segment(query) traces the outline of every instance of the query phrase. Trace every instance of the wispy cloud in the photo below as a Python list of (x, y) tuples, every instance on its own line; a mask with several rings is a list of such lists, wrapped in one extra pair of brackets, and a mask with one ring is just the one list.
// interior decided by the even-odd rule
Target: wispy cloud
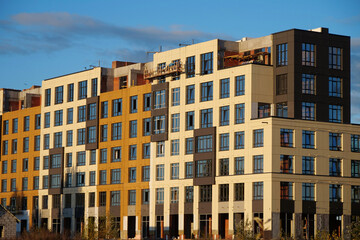
[[(27, 54), (39, 51), (50, 52), (60, 50), (74, 46), (81, 46), (81, 43), (91, 39), (93, 40), (97, 39), (125, 41), (129, 46), (146, 47), (148, 48), (160, 45), (174, 46), (181, 42), (188, 41), (193, 38), (202, 41), (220, 37), (213, 34), (195, 30), (184, 30), (185, 27), (180, 25), (170, 26), (169, 29), (163, 29), (151, 26), (145, 27), (131, 27), (121, 26), (104, 22), (87, 16), (82, 16), (65, 12), (59, 12), (55, 13), (21, 13), (13, 16), (9, 19), (0, 21), (0, 30), (8, 33), (2, 36), (9, 36), (0, 40), (0, 54), (8, 54), (12, 53)], [(232, 38), (228, 36), (220, 36), (224, 38)]]

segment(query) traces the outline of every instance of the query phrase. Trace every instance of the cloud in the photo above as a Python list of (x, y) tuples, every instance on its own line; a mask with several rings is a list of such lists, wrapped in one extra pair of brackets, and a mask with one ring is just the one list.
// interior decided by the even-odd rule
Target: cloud
[[(152, 26), (144, 27), (129, 27), (116, 25), (108, 23), (86, 16), (82, 16), (65, 12), (56, 12), (54, 13), (21, 13), (12, 16), (10, 20), (4, 20), (0, 21), (0, 30), (7, 32), (2, 36), (10, 36), (0, 41), (0, 54), (10, 53), (27, 54), (39, 51), (51, 52), (68, 48), (75, 45), (80, 47), (82, 42), (92, 40), (102, 40), (107, 41), (112, 40), (121, 41), (125, 41), (126, 45), (138, 48), (149, 48), (160, 45), (177, 46), (178, 43), (194, 39), (202, 41), (220, 37), (213, 34), (203, 32), (196, 30), (184, 30), (184, 26), (178, 25), (170, 26), (168, 30)], [(223, 35), (222, 37), (231, 38)]]

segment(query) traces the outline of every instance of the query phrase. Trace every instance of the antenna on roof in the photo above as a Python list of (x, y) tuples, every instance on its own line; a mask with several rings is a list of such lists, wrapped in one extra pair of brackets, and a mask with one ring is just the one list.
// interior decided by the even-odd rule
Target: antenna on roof
[(155, 53), (162, 52), (162, 47), (160, 44), (159, 49), (159, 51), (148, 51), (146, 52), (147, 56), (152, 53)]
[(193, 45), (195, 41), (193, 40), (195, 39), (192, 39), (192, 43), (190, 44), (183, 43), (179, 43), (179, 45), (180, 47), (185, 46)]

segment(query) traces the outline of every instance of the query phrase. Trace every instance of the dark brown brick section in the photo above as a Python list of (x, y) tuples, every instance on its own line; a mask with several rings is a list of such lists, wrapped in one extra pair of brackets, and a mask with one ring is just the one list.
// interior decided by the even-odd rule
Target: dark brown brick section
[(170, 206), (170, 214), (178, 214), (178, 210), (179, 206), (178, 208), (178, 203), (171, 203)]
[(115, 217), (120, 217), (120, 206), (111, 206), (110, 209), (110, 216)]
[(156, 204), (155, 209), (155, 215), (158, 216), (163, 216), (164, 212), (164, 208), (163, 204)]
[[(60, 181), (61, 183), (60, 188), (50, 188), (48, 189), (48, 193), (49, 195), (62, 194), (63, 190), (64, 168), (64, 148), (62, 147), (60, 148), (54, 148), (49, 150), (50, 159), (49, 166), (50, 166), (49, 171), (49, 182), (51, 178), (50, 176), (56, 174), (60, 174)], [(55, 155), (53, 154), (61, 154), (61, 163), (60, 168), (51, 168), (51, 155)]]
[(330, 202), (329, 205), (329, 214), (343, 215), (343, 203), (341, 202)]
[(360, 203), (352, 203), (351, 206), (351, 215), (355, 215), (360, 216)]
[[(99, 126), (99, 122), (98, 119), (100, 106), (99, 105), (99, 97), (97, 96), (89, 98), (86, 99), (86, 101), (87, 109), (89, 104), (96, 103), (96, 119), (92, 120), (87, 120), (86, 123), (86, 143), (85, 148), (86, 150), (90, 150), (97, 149), (98, 147)], [(87, 132), (88, 127), (91, 127), (94, 126), (96, 127), (96, 134), (97, 134), (95, 143), (89, 143), (87, 142), (88, 138), (88, 130)], [(87, 116), (86, 116), (87, 118), (89, 117)], [(88, 113), (88, 110), (87, 111)]]
[[(302, 115), (302, 102), (312, 102), (316, 104), (316, 120), (328, 122), (329, 118), (328, 104), (335, 104), (343, 106), (343, 123), (350, 123), (350, 37), (329, 34), (327, 28), (320, 32), (316, 32), (294, 29), (273, 34), (274, 70), (274, 103), (288, 102), (288, 117), (291, 118), (301, 119)], [(315, 67), (302, 65), (302, 43), (316, 44), (316, 54)], [(343, 49), (342, 56), (342, 70), (329, 69), (329, 46), (338, 47)], [(314, 74), (316, 77), (316, 95), (302, 94), (302, 74)], [(328, 91), (329, 87), (328, 82), (330, 76), (343, 78), (342, 88), (343, 94), (342, 98), (330, 97)], [(288, 43), (288, 65), (276, 67), (276, 45), (284, 43)], [(276, 96), (276, 76), (281, 74), (287, 74), (287, 94), (280, 95)]]
[(185, 203), (184, 206), (184, 214), (193, 214), (193, 203)]
[(142, 204), (141, 207), (141, 216), (149, 216), (149, 204)]
[(212, 214), (212, 202), (199, 202), (199, 214)]
[[(212, 135), (212, 144), (213, 142), (212, 150), (211, 152), (199, 153), (197, 151), (196, 146), (194, 149), (195, 149), (194, 160), (194, 177), (193, 182), (194, 186), (203, 185), (214, 185), (215, 183), (216, 169), (216, 127), (210, 127), (212, 128), (207, 128), (195, 129), (194, 132), (194, 141), (195, 147), (196, 145), (197, 137), (201, 136)], [(196, 177), (196, 161), (200, 161), (198, 160), (211, 160), (212, 167), (211, 172), (211, 176), (207, 177), (202, 177), (200, 178)]]
[(283, 213), (294, 213), (294, 200), (289, 200), (283, 199), (281, 200), (280, 201), (280, 211)]
[(263, 212), (263, 200), (253, 200), (252, 203), (252, 211), (255, 213), (259, 213)]
[[(166, 83), (161, 83), (153, 85), (152, 86), (152, 108), (151, 112), (152, 122), (152, 132), (154, 132), (155, 123), (154, 122), (154, 117), (159, 116), (165, 115), (165, 133), (159, 134), (152, 134), (151, 137), (151, 141), (153, 142), (164, 141), (168, 140), (168, 136), (169, 128), (168, 124), (169, 120), (169, 82), (164, 82)], [(158, 109), (154, 109), (154, 102), (155, 92), (158, 91), (162, 91), (160, 90), (165, 90), (165, 108)]]
[(301, 212), (308, 214), (316, 214), (316, 202), (314, 201), (304, 201), (303, 199), (302, 203), (302, 207), (303, 211)]

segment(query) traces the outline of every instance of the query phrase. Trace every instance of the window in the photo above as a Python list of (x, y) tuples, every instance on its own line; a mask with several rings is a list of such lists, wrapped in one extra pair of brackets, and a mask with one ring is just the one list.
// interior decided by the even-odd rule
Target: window
[(16, 192), (16, 180), (17, 179), (13, 178), (11, 180), (11, 190), (12, 192)]
[(132, 120), (134, 121), (130, 121), (130, 138), (136, 138), (137, 136), (137, 120)]
[(329, 176), (335, 176), (340, 177), (341, 175), (341, 159), (331, 158), (329, 160)]
[(278, 67), (280, 66), (284, 66), (288, 65), (288, 45), (287, 43), (283, 43), (276, 46), (276, 56), (277, 54), (276, 62)]
[(88, 120), (95, 120), (97, 116), (97, 104), (95, 103), (90, 103), (88, 106)]
[(235, 183), (234, 186), (234, 201), (244, 201), (244, 183)]
[(342, 49), (337, 47), (329, 47), (329, 67), (330, 69), (334, 69), (341, 70), (342, 68)]
[(193, 186), (186, 186), (185, 189), (185, 202), (188, 203), (192, 203), (194, 198), (194, 193)]
[(180, 88), (173, 88), (172, 91), (172, 106), (176, 106), (180, 105)]
[(24, 152), (29, 152), (29, 137), (25, 137), (24, 139), (23, 137), (23, 152), (26, 153)]
[(144, 118), (143, 121), (143, 136), (150, 136), (151, 134), (151, 118)]
[(244, 157), (235, 157), (235, 175), (240, 175), (244, 174)]
[(16, 173), (17, 167), (17, 160), (15, 159), (16, 160), (12, 160), (11, 163), (11, 173)]
[(26, 177), (22, 178), (22, 189), (23, 191), (27, 191), (28, 189), (28, 179), (29, 178)]
[(106, 206), (106, 192), (99, 192), (99, 206)]
[(110, 204), (112, 205), (110, 206), (119, 206), (120, 204), (120, 191), (111, 191), (110, 193), (111, 199), (109, 200), (111, 200)]
[(164, 157), (165, 153), (165, 143), (164, 141), (160, 141), (155, 144), (157, 144), (156, 149), (157, 153), (156, 151), (156, 157)]
[(201, 54), (201, 73), (202, 75), (209, 74), (213, 73), (213, 53), (211, 52), (209, 53)]
[(72, 153), (66, 153), (66, 167), (72, 167)]
[(193, 145), (194, 143), (194, 139), (192, 138), (187, 138), (185, 139), (186, 145), (185, 143), (186, 147), (185, 145), (186, 149), (186, 154), (192, 154), (194, 153), (194, 149)]
[(51, 89), (45, 89), (45, 106), (50, 106), (51, 104)]
[(186, 162), (185, 165), (185, 178), (193, 178), (193, 162)]
[(342, 119), (342, 106), (338, 105), (329, 105), (329, 122), (332, 122), (341, 123)]
[[(8, 135), (9, 133), (9, 120), (4, 120), (3, 123), (3, 135)], [(39, 114), (35, 115), (38, 116), (38, 115)], [(36, 129), (38, 129), (37, 127)]]
[(203, 136), (200, 136), (196, 138), (196, 152), (202, 153), (205, 152), (211, 152), (213, 148), (213, 136), (211, 135), (207, 135)]
[(277, 75), (276, 78), (276, 95), (280, 95), (287, 94), (287, 74), (280, 74), (282, 75)]
[(351, 177), (358, 177), (356, 178), (360, 177), (360, 160), (351, 160)]
[(236, 76), (235, 79), (235, 96), (240, 96), (245, 94), (245, 75), (240, 75), (242, 76)]
[(190, 56), (192, 57), (187, 57), (186, 60), (186, 66), (185, 64), (186, 72), (186, 78), (190, 78), (195, 76), (195, 56)]
[(293, 156), (291, 155), (280, 155), (280, 172), (283, 173), (293, 173)]
[(329, 77), (329, 96), (334, 97), (341, 97), (342, 95), (342, 79), (338, 77)]
[(212, 200), (212, 185), (200, 185), (199, 188), (199, 192), (200, 202), (211, 202)]
[(315, 103), (306, 102), (302, 102), (302, 119), (307, 120), (315, 120)]
[(67, 136), (66, 139), (66, 146), (72, 146), (73, 144), (73, 130), (69, 130), (65, 133), (67, 133), (66, 136)]
[(34, 135), (34, 151), (40, 151), (40, 135), (36, 135), (35, 137)]
[(330, 202), (340, 202), (342, 201), (341, 196), (341, 190), (342, 186), (338, 184), (330, 184), (329, 187), (329, 198)]
[(100, 163), (106, 163), (107, 161), (107, 150), (105, 147), (104, 149), (100, 149)]
[(293, 130), (291, 129), (280, 129), (280, 135), (281, 147), (293, 147)]
[(219, 187), (219, 201), (221, 202), (225, 202), (229, 201), (229, 184), (220, 184)]
[(313, 175), (315, 173), (314, 168), (314, 159), (313, 157), (309, 157), (303, 156), (302, 159), (302, 174), (311, 175)]
[(90, 192), (89, 195), (89, 207), (95, 207), (95, 192)]
[(150, 159), (150, 143), (144, 143), (143, 146), (143, 158), (146, 159)]
[(96, 164), (96, 160), (97, 154), (96, 153), (96, 149), (92, 149), (94, 150), (90, 150), (90, 165), (95, 165)]
[[(166, 63), (164, 61), (163, 63), (159, 63), (157, 67), (158, 74), (159, 73), (163, 73), (165, 71), (166, 67)], [(161, 75), (161, 76), (156, 79), (158, 79), (158, 83), (164, 83), (165, 81), (166, 76), (165, 75)]]
[(44, 156), (43, 159), (43, 169), (49, 169), (49, 156)]
[(128, 205), (136, 205), (136, 190), (129, 190), (128, 193), (128, 197), (129, 197), (128, 201)]
[(174, 163), (172, 164), (171, 165), (171, 178), (172, 180), (177, 179), (179, 179), (179, 163)]
[(270, 115), (270, 104), (264, 103), (258, 103), (258, 118), (262, 118), (269, 117)]
[(62, 147), (62, 132), (58, 132), (54, 133), (54, 148), (58, 148)]
[(154, 96), (154, 108), (156, 109), (165, 108), (166, 104), (165, 100), (166, 98), (166, 94), (165, 90), (161, 90), (159, 91), (155, 91)]
[(360, 186), (351, 186), (351, 202), (354, 203), (360, 203)]
[(130, 113), (137, 113), (138, 105), (138, 96), (131, 96), (130, 99)]
[(156, 181), (160, 181), (164, 180), (164, 164), (158, 164), (160, 165), (156, 165)]
[(24, 125), (23, 128), (24, 126), (24, 131), (29, 131), (30, 127), (30, 118), (31, 117), (28, 116), (24, 117)]
[(50, 112), (46, 112), (44, 118), (44, 123), (45, 121), (44, 125), (44, 128), (49, 128), (50, 126)]
[(151, 181), (150, 180), (150, 166), (143, 166), (142, 169), (142, 181), (147, 182)]
[(85, 172), (79, 172), (77, 173), (76, 174), (76, 186), (80, 187), (81, 186), (85, 186)]
[(220, 98), (229, 98), (230, 96), (230, 79), (228, 78), (224, 79), (221, 79), (220, 82)]
[(177, 155), (179, 155), (179, 139), (174, 139), (176, 140), (171, 140), (171, 154), (172, 156)]
[(329, 150), (337, 151), (341, 151), (342, 150), (341, 143), (341, 133), (331, 133), (330, 131), (329, 136)]
[(53, 174), (55, 175), (50, 175), (50, 188), (60, 188), (61, 182), (60, 178), (60, 174)]
[(244, 145), (245, 141), (244, 136), (244, 131), (239, 131), (241, 132), (235, 132), (235, 147), (233, 148), (238, 149), (244, 149)]
[(228, 151), (229, 149), (229, 133), (223, 133), (225, 134), (220, 134), (220, 148), (219, 146), (220, 151)]
[(108, 137), (108, 126), (106, 123), (105, 125), (101, 125), (100, 128), (100, 141), (102, 142), (106, 142)]
[(163, 204), (164, 202), (164, 188), (156, 188), (156, 204)]
[(33, 176), (33, 189), (35, 190), (39, 190), (39, 176), (35, 176), (34, 178)]
[(280, 182), (280, 199), (291, 200), (293, 200), (293, 183), (291, 182)]
[(2, 151), (2, 155), (8, 155), (8, 140), (4, 140), (6, 141), (3, 141), (3, 146), (1, 147), (3, 147)]
[(16, 154), (17, 152), (17, 139), (13, 139), (12, 142), (12, 154)]
[(87, 98), (87, 82), (86, 80), (84, 81), (79, 82), (78, 86), (79, 86), (78, 98), (79, 100)]
[(49, 149), (50, 145), (49, 147), (50, 143), (50, 135), (48, 134), (44, 134), (44, 147), (45, 151), (47, 149)]
[(46, 175), (44, 176), (43, 177), (43, 189), (48, 189), (49, 187), (49, 177), (50, 176)]
[(245, 104), (243, 103), (239, 103), (241, 104), (236, 104), (235, 107), (235, 124), (244, 123), (245, 117)]
[[(120, 98), (121, 99), (116, 99), (112, 101), (112, 116), (115, 117), (113, 116), (118, 116), (122, 115), (122, 99)], [(107, 109), (107, 103), (106, 105), (106, 111)], [(104, 114), (104, 110), (103, 108), (103, 112)], [(105, 112), (107, 113), (107, 111)], [(105, 115), (107, 116), (107, 114)]]
[(86, 107), (85, 105), (83, 106), (79, 106), (78, 109), (78, 122), (85, 122), (86, 120)]
[(121, 183), (121, 169), (111, 169), (111, 184), (117, 184)]
[(114, 147), (112, 148), (111, 149), (111, 155), (112, 153), (111, 161), (114, 162), (120, 162), (121, 160), (121, 147)]
[(137, 145), (130, 145), (129, 148), (129, 160), (136, 160), (137, 158)]
[(288, 117), (288, 110), (287, 103), (285, 102), (283, 103), (277, 103), (276, 106), (276, 111), (277, 111), (276, 115), (279, 117)]
[(209, 82), (201, 83), (201, 102), (206, 101), (214, 100), (213, 99), (213, 82), (211, 81)]
[(316, 93), (315, 82), (315, 75), (311, 74), (302, 74), (302, 93), (305, 94), (312, 94), (312, 95)]
[(112, 137), (111, 135), (112, 140), (120, 140), (122, 137), (122, 123), (120, 122), (118, 123), (113, 123), (112, 126)]
[(351, 134), (351, 151), (354, 152), (360, 152), (360, 135), (357, 135)]
[(56, 87), (55, 90), (55, 104), (58, 104), (63, 103), (63, 86), (58, 86), (60, 87)]
[(65, 180), (65, 186), (66, 188), (70, 188), (72, 185), (72, 173), (66, 173)]
[(92, 80), (91, 87), (91, 97), (93, 97), (97, 96), (97, 78), (93, 78)]
[(142, 189), (142, 204), (149, 204), (150, 200), (150, 190), (148, 189)]
[[(101, 118), (107, 118), (108, 116), (108, 101), (103, 101), (105, 102), (101, 102)], [(113, 107), (114, 109), (114, 105), (113, 103)]]
[[(68, 108), (67, 111), (67, 124), (72, 124), (73, 122), (73, 108)], [(61, 116), (61, 120), (62, 122), (62, 118)]]
[(136, 167), (133, 167), (129, 168), (129, 183), (133, 183), (136, 182)]
[(95, 186), (96, 180), (96, 172), (94, 171), (90, 171), (89, 184), (91, 186)]
[(186, 104), (190, 104), (195, 102), (195, 85), (188, 85), (186, 88)]
[(62, 155), (60, 154), (54, 154), (50, 155), (50, 165), (51, 169), (59, 168), (61, 167)]
[(17, 133), (18, 131), (18, 120), (16, 117), (15, 120), (14, 118), (12, 122), (13, 124), (12, 133)]
[(213, 125), (213, 112), (212, 108), (207, 109), (201, 110), (201, 128), (205, 128), (212, 127)]
[(34, 157), (34, 170), (36, 171), (40, 169), (40, 157)]
[(151, 93), (148, 93), (144, 94), (144, 111), (150, 111), (151, 109)]
[(229, 125), (229, 106), (222, 106), (224, 107), (220, 107), (220, 126), (224, 126)]
[(253, 164), (254, 170), (253, 168), (253, 173), (263, 173), (263, 155), (255, 155), (257, 156), (253, 156)]
[(208, 177), (212, 175), (212, 171), (211, 160), (199, 160), (195, 162), (196, 164), (196, 177), (200, 178), (203, 177)]
[(68, 93), (67, 91), (68, 95), (67, 100), (68, 102), (72, 102), (74, 99), (74, 84), (72, 83), (73, 84), (68, 84)]
[(264, 142), (263, 141), (264, 136), (263, 129), (256, 129), (258, 130), (253, 130), (253, 145), (254, 149), (256, 147), (263, 147)]
[(99, 174), (100, 176), (100, 180), (99, 184), (102, 185), (106, 185), (107, 183), (107, 171), (105, 170), (100, 170)]
[(48, 196), (42, 196), (42, 209), (48, 209)]
[(84, 128), (80, 128), (82, 129), (78, 129), (77, 132), (77, 145), (84, 145), (85, 143), (85, 139), (86, 141), (85, 137), (86, 129)]
[(86, 152), (84, 151), (79, 151), (81, 152), (77, 152), (77, 166), (82, 166), (86, 165)]
[(160, 115), (162, 116), (155, 116), (154, 119), (154, 125), (155, 123), (154, 130), (154, 134), (158, 134), (165, 133), (165, 115)]
[(315, 147), (315, 143), (314, 139), (315, 133), (314, 131), (303, 130), (302, 133), (302, 146), (303, 148), (314, 149)]
[(263, 182), (254, 182), (253, 185), (253, 200), (262, 200), (263, 198)]
[(96, 143), (97, 138), (96, 135), (96, 126), (90, 126), (92, 127), (88, 127), (87, 130), (87, 143)]
[(315, 46), (314, 44), (306, 43), (302, 43), (302, 65), (305, 66), (315, 66), (315, 50), (316, 52)]
[(171, 115), (172, 117), (172, 132), (179, 132), (180, 128), (180, 115), (178, 112), (177, 114), (173, 114)]
[(193, 130), (194, 128), (194, 116), (195, 118), (194, 114), (195, 115), (194, 111), (189, 111), (191, 112), (186, 112), (186, 130)]
[(224, 158), (219, 160), (220, 162), (219, 166), (220, 165), (219, 175), (222, 176), (228, 176), (229, 174), (229, 160), (228, 158)]

